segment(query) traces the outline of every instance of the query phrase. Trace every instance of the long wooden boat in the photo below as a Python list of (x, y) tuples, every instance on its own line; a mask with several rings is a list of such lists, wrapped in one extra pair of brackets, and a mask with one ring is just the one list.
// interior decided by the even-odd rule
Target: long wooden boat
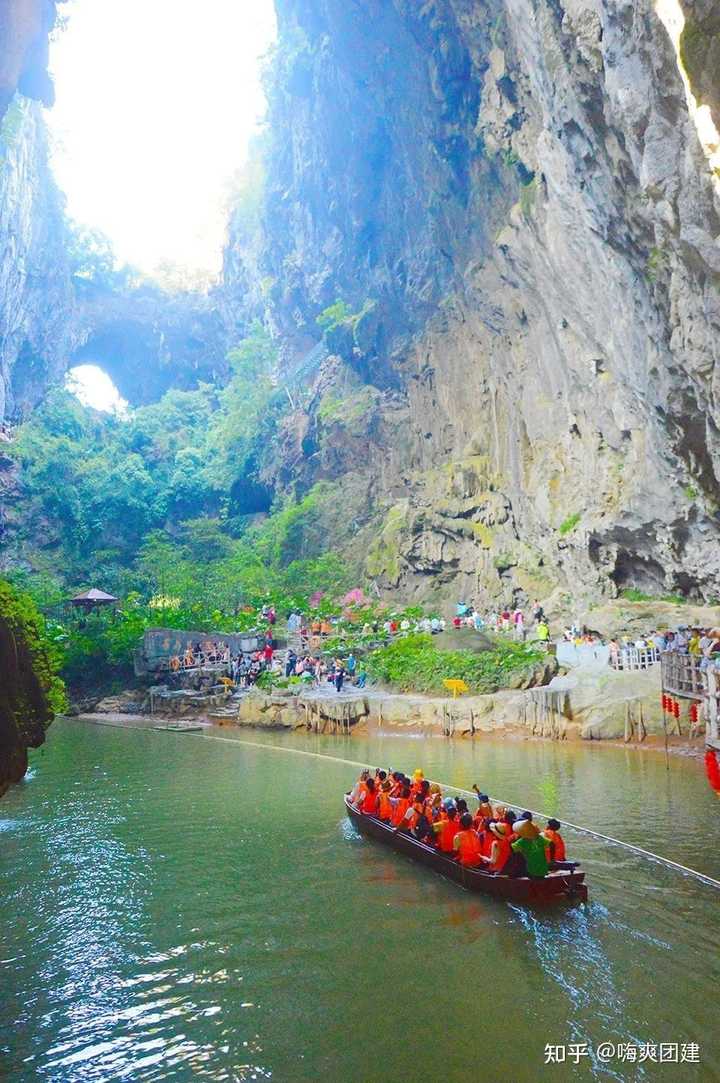
[(363, 814), (350, 803), (349, 796), (344, 795), (346, 810), (352, 822), (360, 832), (378, 840), (428, 866), (446, 878), (456, 881), (469, 890), (524, 904), (554, 903), (563, 901), (584, 902), (589, 898), (584, 874), (574, 862), (565, 862), (562, 868), (554, 869), (541, 879), (498, 875), (481, 869), (468, 868), (404, 831), (396, 832), (392, 827), (375, 817)]

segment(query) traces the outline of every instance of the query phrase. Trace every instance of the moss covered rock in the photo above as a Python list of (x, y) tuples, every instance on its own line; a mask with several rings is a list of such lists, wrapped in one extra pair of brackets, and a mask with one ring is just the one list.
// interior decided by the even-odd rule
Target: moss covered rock
[(44, 743), (46, 730), (57, 711), (65, 706), (63, 685), (57, 675), (57, 663), (46, 641), (42, 619), (30, 599), (16, 591), (6, 583), (0, 582), (0, 796), (11, 783), (19, 781), (26, 773), (28, 764), (27, 749)]

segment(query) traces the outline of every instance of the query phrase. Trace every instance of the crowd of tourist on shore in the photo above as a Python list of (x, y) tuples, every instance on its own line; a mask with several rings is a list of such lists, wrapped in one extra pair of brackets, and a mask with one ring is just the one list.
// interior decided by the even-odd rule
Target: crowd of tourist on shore
[(524, 642), (530, 633), (536, 641), (548, 643), (550, 636), (549, 624), (541, 604), (536, 599), (527, 614), (520, 606), (506, 606), (492, 611), (485, 616), (473, 605), (459, 600), (452, 622), (453, 627), (457, 629), (465, 627), (480, 631), (510, 635), (519, 642)]
[[(373, 617), (360, 626), (341, 617), (307, 617), (296, 610), (287, 615), (288, 648), (278, 651), (275, 627), (279, 618), (273, 606), (264, 606), (257, 614), (267, 627), (257, 637), (257, 648), (251, 652), (233, 651), (226, 641), (205, 641), (187, 645), (183, 652), (171, 658), (169, 668), (174, 671), (198, 668), (208, 665), (224, 665), (236, 687), (247, 689), (258, 683), (264, 673), (318, 689), (335, 689), (338, 693), (349, 685), (364, 689), (368, 676), (361, 661), (366, 650), (379, 643), (416, 633), (435, 635), (445, 632), (449, 627), (505, 635), (519, 642), (533, 641), (551, 647), (550, 625), (542, 605), (536, 599), (526, 612), (519, 606), (500, 607), (484, 615), (473, 604), (457, 601), (454, 616), (448, 621), (438, 616), (424, 616), (412, 619), (406, 614), (391, 614), (383, 618)], [(577, 648), (609, 647), (609, 662), (616, 670), (646, 668), (659, 661), (662, 652), (677, 652), (695, 659), (700, 669), (720, 665), (720, 628), (679, 627), (671, 631), (656, 629), (642, 635), (613, 638), (606, 643), (598, 633), (574, 620), (553, 638)], [(359, 632), (361, 637), (359, 659), (351, 648)]]
[(565, 847), (558, 819), (549, 819), (544, 829), (537, 827), (529, 810), (518, 814), (503, 806), (493, 806), (488, 796), (474, 785), (478, 806), (472, 813), (463, 797), (444, 797), (440, 786), (425, 779), (422, 769), (415, 770), (411, 779), (401, 772), (378, 769), (373, 775), (368, 769), (362, 772), (349, 795), (351, 803), (362, 814), (375, 817), (398, 831), (405, 831), (468, 868), (481, 868), (499, 875), (545, 877), (552, 867), (562, 867), (566, 860)]
[(681, 625), (674, 631), (662, 631), (654, 630), (633, 638), (626, 636), (609, 640), (609, 645), (611, 662), (615, 663), (624, 651), (632, 650), (649, 652), (658, 656), (663, 653), (675, 653), (687, 656), (696, 661), (700, 669), (704, 670), (711, 666), (716, 667), (720, 665), (720, 628), (704, 628)]

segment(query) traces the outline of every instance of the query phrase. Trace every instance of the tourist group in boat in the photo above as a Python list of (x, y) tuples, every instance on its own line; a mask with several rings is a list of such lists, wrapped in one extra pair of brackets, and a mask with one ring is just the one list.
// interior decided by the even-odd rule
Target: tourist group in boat
[(404, 831), (465, 867), (483, 869), (494, 874), (517, 877), (544, 878), (550, 870), (565, 863), (565, 847), (558, 820), (551, 818), (544, 829), (537, 827), (529, 810), (518, 814), (511, 809), (492, 805), (488, 796), (474, 785), (478, 806), (472, 813), (463, 797), (444, 797), (440, 786), (425, 779), (422, 769), (415, 770), (411, 779), (401, 772), (378, 769), (374, 774), (367, 770), (363, 771), (350, 794), (350, 801), (360, 813), (379, 819), (397, 832)]

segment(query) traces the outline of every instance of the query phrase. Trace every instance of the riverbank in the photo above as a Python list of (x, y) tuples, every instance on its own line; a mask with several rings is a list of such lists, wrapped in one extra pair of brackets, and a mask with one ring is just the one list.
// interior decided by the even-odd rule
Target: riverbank
[[(410, 722), (400, 727), (385, 719), (381, 726), (371, 715), (354, 724), (347, 735), (359, 741), (376, 737), (396, 737), (415, 738), (419, 735), (431, 739), (441, 738), (455, 740), (474, 747), (475, 743), (526, 744), (547, 744), (552, 742), (552, 738), (531, 732), (527, 727), (509, 724), (488, 729), (476, 728), (474, 733), (458, 731), (453, 734), (444, 733), (437, 727), (429, 727), (419, 732)], [(242, 734), (269, 732), (305, 734), (311, 732), (329, 736), (340, 731), (323, 729), (314, 730), (303, 722), (293, 726), (277, 722), (270, 718), (255, 718), (251, 721), (220, 719), (177, 719), (191, 724), (207, 735), (242, 738)], [(89, 712), (76, 717), (78, 721), (109, 727), (167, 732), (169, 720), (157, 716), (116, 712)], [(592, 746), (599, 749), (618, 749), (663, 755), (665, 751), (664, 735), (650, 733), (643, 740), (618, 738), (606, 738), (590, 742), (571, 735), (569, 741), (573, 743)], [(673, 757), (701, 759), (705, 751), (704, 738), (701, 734), (691, 740), (685, 731), (684, 735), (668, 734), (667, 747), (668, 754)]]

